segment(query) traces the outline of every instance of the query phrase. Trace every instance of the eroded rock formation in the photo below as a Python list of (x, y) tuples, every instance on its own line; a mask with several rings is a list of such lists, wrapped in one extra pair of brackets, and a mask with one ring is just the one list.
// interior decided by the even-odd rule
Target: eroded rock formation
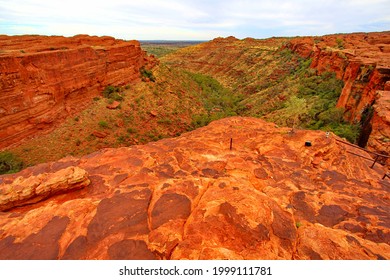
[(118, 40), (111, 37), (95, 37), (80, 35), (70, 38), (55, 36), (0, 36), (0, 148), (5, 147), (21, 139), (34, 134), (43, 129), (49, 129), (68, 115), (78, 111), (83, 108), (108, 85), (125, 85), (140, 79), (139, 68), (144, 67), (152, 67), (156, 62), (155, 58), (147, 56), (140, 46), (139, 42)]
[(19, 177), (11, 183), (0, 189), (0, 211), (5, 211), (17, 207), (38, 202), (56, 194), (60, 194), (66, 192), (75, 190), (89, 185), (90, 183), (87, 172), (81, 168), (75, 167), (69, 167), (57, 171), (53, 173), (43, 173), (35, 176), (33, 175), (27, 178)]
[[(213, 122), (208, 126), (172, 139), (165, 139), (146, 145), (115, 149), (106, 149), (81, 158), (65, 158), (59, 161), (29, 168), (17, 174), (0, 176), (0, 190), (6, 189), (35, 176), (53, 176), (69, 168), (85, 170), (91, 183), (82, 189), (52, 196), (38, 202), (0, 212), (0, 259), (390, 259), (390, 182), (381, 179), (385, 171), (380, 165), (370, 168), (372, 162), (354, 154), (369, 157), (365, 152), (336, 141), (337, 137), (323, 132), (297, 130), (292, 134), (288, 128), (278, 128), (259, 119), (234, 117)], [(305, 141), (311, 141), (312, 147), (305, 146)], [(234, 141), (230, 150), (230, 138)]]
[(365, 33), (330, 35), (328, 36), (299, 38), (291, 40), (290, 48), (305, 57), (312, 57), (312, 62), (311, 67), (316, 68), (320, 73), (326, 71), (335, 72), (338, 78), (344, 80), (344, 87), (337, 104), (338, 107), (345, 108), (345, 118), (352, 122), (358, 122), (364, 119), (363, 132), (368, 135), (362, 135), (361, 145), (390, 155), (390, 146), (387, 139), (390, 139), (388, 118), (389, 111), (387, 107), (383, 105), (384, 101), (390, 97), (390, 93), (389, 86), (385, 84), (390, 80), (390, 32), (380, 32), (378, 33)]
[[(258, 40), (250, 38), (239, 40), (233, 37), (223, 38), (218, 38), (191, 48), (184, 49), (163, 58), (164, 62), (195, 72), (200, 72), (213, 76), (223, 84), (246, 95), (255, 95), (274, 83), (279, 83), (279, 79), (294, 69), (294, 61), (283, 60), (281, 66), (279, 56), (284, 55), (280, 50), (289, 49), (303, 57), (312, 59), (310, 67), (316, 69), (318, 73), (330, 71), (336, 73), (336, 76), (344, 82), (344, 87), (338, 101), (337, 106), (345, 109), (344, 117), (351, 122), (359, 122), (363, 119), (363, 133), (360, 144), (379, 152), (390, 154), (388, 119), (389, 110), (384, 110), (383, 102), (378, 99), (388, 100), (390, 73), (390, 32), (342, 34), (315, 37), (273, 38)], [(259, 97), (263, 103), (269, 103), (269, 108), (285, 100), (272, 99), (285, 89), (281, 86), (273, 94)], [(265, 81), (258, 85), (259, 80)]]

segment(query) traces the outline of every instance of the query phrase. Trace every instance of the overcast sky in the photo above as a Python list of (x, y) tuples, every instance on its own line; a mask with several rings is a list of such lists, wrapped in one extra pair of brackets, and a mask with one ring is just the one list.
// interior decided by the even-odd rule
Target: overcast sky
[(382, 31), (390, 30), (390, 0), (298, 0), (294, 1), (276, 0), (219, 0), (213, 1), (197, 0), (43, 0), (0, 0), (0, 34), (14, 35), (19, 34), (61, 35), (68, 36), (79, 34), (102, 35), (109, 35), (117, 38), (142, 40), (155, 39), (188, 40), (208, 40), (218, 37), (234, 36), (241, 39), (246, 37), (265, 38), (275, 36), (290, 36), (319, 35), (340, 33)]

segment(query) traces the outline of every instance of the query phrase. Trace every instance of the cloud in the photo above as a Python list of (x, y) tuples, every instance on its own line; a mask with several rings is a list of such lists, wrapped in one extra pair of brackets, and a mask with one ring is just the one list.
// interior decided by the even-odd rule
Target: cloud
[(270, 36), (319, 35), (334, 33), (364, 31), (362, 32), (390, 30), (390, 0), (339, 0), (317, 1), (299, 0), (295, 1), (277, 0), (264, 0), (260, 1), (248, 0), (237, 1), (231, 0), (220, 1), (190, 0), (157, 0), (139, 1), (117, 0), (15, 0), (0, 0), (0, 34), (21, 34), (30, 33), (50, 35), (62, 35), (69, 36), (82, 33), (94, 35), (108, 35), (128, 39), (211, 39), (218, 36), (227, 36), (232, 35), (240, 38), (249, 37), (262, 38)]

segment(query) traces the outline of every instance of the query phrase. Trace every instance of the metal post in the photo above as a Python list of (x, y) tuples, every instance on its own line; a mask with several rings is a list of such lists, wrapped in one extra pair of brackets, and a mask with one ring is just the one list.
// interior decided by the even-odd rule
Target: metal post
[(372, 168), (373, 168), (375, 164), (378, 160), (379, 159), (379, 155), (376, 155), (375, 159), (371, 167)]

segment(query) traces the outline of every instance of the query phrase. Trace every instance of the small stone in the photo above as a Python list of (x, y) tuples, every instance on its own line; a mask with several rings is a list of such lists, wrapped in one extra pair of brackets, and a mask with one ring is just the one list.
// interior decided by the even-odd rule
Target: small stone
[(100, 138), (104, 138), (108, 136), (108, 133), (97, 131), (95, 131), (91, 134), (94, 135), (96, 137)]
[(322, 157), (317, 156), (315, 157), (314, 158), (312, 162), (312, 163), (316, 168), (322, 161)]
[(112, 109), (117, 109), (119, 107), (120, 103), (121, 102), (115, 101), (112, 103), (107, 105), (106, 108), (110, 109), (114, 110)]
[(120, 120), (117, 120), (116, 125), (118, 127), (123, 127), (124, 125), (124, 121), (122, 119), (118, 119)]

